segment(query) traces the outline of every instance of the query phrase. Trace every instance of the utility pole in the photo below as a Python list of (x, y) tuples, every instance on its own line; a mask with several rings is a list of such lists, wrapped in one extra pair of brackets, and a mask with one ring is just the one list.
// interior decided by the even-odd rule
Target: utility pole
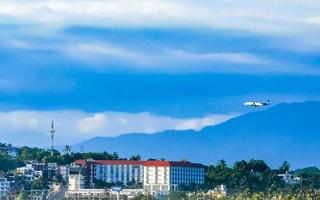
[(51, 127), (50, 131), (51, 137), (51, 155), (53, 158), (53, 150), (54, 146), (53, 148), (54, 142), (54, 137), (56, 130), (54, 128), (54, 122), (52, 119), (51, 123)]

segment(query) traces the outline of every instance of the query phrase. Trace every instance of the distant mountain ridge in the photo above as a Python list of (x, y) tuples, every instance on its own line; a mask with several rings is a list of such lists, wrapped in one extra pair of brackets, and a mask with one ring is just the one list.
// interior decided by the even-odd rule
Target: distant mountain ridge
[(153, 134), (145, 134), (137, 133), (127, 134), (116, 137), (96, 137), (78, 144), (73, 145), (73, 149), (78, 149), (82, 146), (87, 151), (100, 151), (117, 152), (122, 156), (129, 156), (135, 154), (139, 154), (144, 158), (164, 158), (172, 160), (176, 160), (187, 159), (191, 161), (206, 163), (210, 163), (215, 162), (220, 159), (226, 159), (231, 165), (235, 160), (249, 159), (253, 158), (258, 159), (263, 159), (275, 166), (279, 165), (282, 161), (287, 160), (296, 167), (320, 165), (320, 159), (317, 159), (320, 152), (320, 102), (311, 101), (302, 103), (284, 103), (276, 105), (266, 110), (262, 111), (253, 112), (236, 117), (218, 125), (206, 127), (199, 131), (188, 130), (184, 131), (179, 131), (171, 130)]

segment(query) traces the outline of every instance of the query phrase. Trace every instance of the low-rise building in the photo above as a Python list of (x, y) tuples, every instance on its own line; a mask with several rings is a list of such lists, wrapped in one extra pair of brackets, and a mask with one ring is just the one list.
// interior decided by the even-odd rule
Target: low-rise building
[(219, 199), (227, 196), (227, 189), (226, 185), (222, 185), (224, 184), (216, 186), (213, 190), (209, 190), (207, 193), (207, 195), (212, 197), (215, 198)]
[(20, 167), (16, 169), (16, 172), (18, 176), (22, 176), (24, 177), (26, 181), (30, 181), (34, 180), (34, 176), (35, 170), (29, 165), (24, 166), (26, 167)]
[(89, 197), (90, 198), (102, 198), (107, 196), (106, 191), (103, 189), (81, 189), (77, 190), (67, 190), (65, 193), (65, 198), (69, 199), (77, 199)]
[(124, 197), (125, 195), (126, 198), (131, 199), (136, 196), (140, 194), (143, 194), (143, 190), (141, 189), (124, 189), (120, 191), (114, 191), (111, 189), (79, 189), (81, 190), (77, 190), (71, 191), (69, 190), (65, 192), (65, 197), (68, 199), (88, 198), (92, 199), (96, 198), (97, 199), (101, 198), (102, 199), (117, 199), (114, 197), (119, 197), (117, 198)]
[(284, 174), (278, 174), (279, 177), (282, 177), (282, 179), (286, 184), (293, 185), (301, 183), (301, 178), (297, 177), (294, 177), (291, 173), (287, 172)]
[(67, 180), (70, 170), (70, 166), (66, 165), (64, 166), (59, 166), (59, 173), (65, 181), (66, 180)]
[(87, 188), (86, 187), (86, 177), (85, 173), (84, 168), (80, 167), (74, 167), (70, 168), (68, 179), (68, 190), (70, 191), (74, 191)]
[(57, 164), (58, 163), (35, 163), (37, 162), (30, 164), (35, 171), (39, 171), (46, 172), (49, 177), (55, 177), (58, 173), (59, 175), (59, 168)]
[(25, 180), (30, 181), (38, 179), (42, 177), (45, 172), (47, 175), (47, 176), (52, 178), (59, 174), (59, 169), (57, 164), (55, 163), (43, 163), (31, 162), (22, 167), (20, 167), (16, 169), (16, 171), (17, 175), (22, 176), (24, 176)]
[(22, 167), (20, 167), (16, 169), (17, 174), (20, 175), (28, 175), (33, 174), (34, 170), (33, 168), (27, 165), (28, 166)]
[(0, 197), (8, 195), (10, 191), (10, 182), (5, 178), (0, 178)]

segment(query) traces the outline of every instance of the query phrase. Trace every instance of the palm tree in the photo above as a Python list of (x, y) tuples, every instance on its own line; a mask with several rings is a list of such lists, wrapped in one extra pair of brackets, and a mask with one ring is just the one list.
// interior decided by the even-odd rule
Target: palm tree
[(71, 153), (71, 146), (67, 145), (66, 144), (63, 150), (64, 154), (66, 155), (70, 155)]
[(281, 166), (279, 168), (280, 172), (283, 173), (289, 172), (290, 168), (290, 163), (289, 165), (288, 161), (283, 161), (285, 162), (282, 162)]

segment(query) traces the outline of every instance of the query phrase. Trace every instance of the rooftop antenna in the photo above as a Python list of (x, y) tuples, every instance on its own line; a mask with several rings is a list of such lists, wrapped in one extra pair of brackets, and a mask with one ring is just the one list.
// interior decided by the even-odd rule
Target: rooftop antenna
[(51, 127), (50, 131), (51, 137), (51, 156), (53, 156), (53, 149), (54, 141), (54, 137), (56, 130), (54, 128), (54, 122), (52, 119), (51, 123)]

